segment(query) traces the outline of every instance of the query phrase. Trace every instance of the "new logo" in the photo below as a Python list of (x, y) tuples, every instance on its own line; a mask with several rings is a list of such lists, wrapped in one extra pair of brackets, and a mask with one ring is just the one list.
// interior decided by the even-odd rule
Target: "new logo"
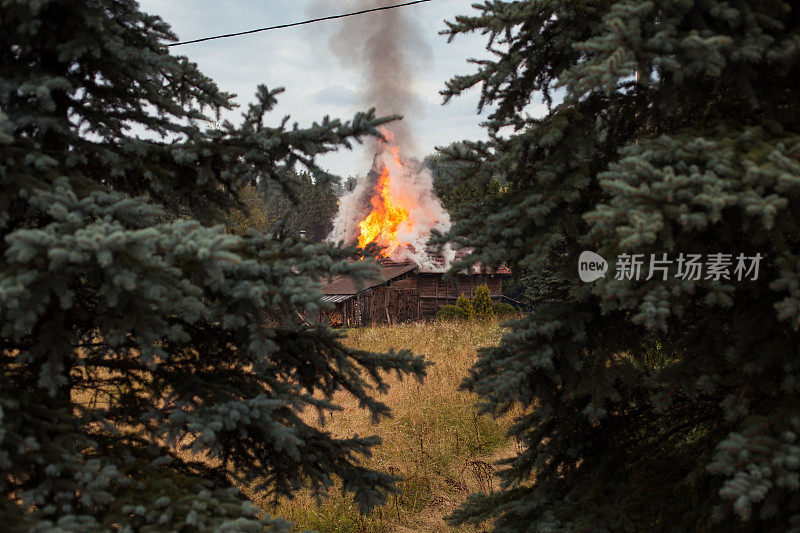
[(579, 278), (584, 282), (592, 282), (604, 276), (608, 269), (608, 262), (600, 255), (591, 251), (584, 251), (579, 255), (578, 268)]

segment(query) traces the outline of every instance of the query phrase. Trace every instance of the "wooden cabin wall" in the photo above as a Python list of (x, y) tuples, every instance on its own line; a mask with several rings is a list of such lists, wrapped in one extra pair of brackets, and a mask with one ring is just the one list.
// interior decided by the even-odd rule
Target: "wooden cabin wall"
[[(442, 275), (436, 274), (419, 274), (417, 278), (418, 282), (419, 306), (419, 313), (422, 318), (433, 318), (441, 305), (440, 301), (447, 301), (446, 294), (446, 286), (440, 288)], [(440, 299), (440, 293), (444, 293), (444, 300)]]
[(347, 327), (356, 327), (362, 325), (358, 311), (358, 305), (357, 298), (352, 298), (342, 303), (342, 314), (344, 318), (343, 325)]
[(395, 288), (394, 282), (390, 288), (384, 287), (375, 287), (364, 292), (359, 295), (359, 303), (361, 307), (361, 317), (363, 325), (394, 324), (419, 319), (418, 293), (416, 288)]
[(488, 276), (485, 281), (490, 291), (491, 296), (499, 298), (502, 294), (502, 278), (499, 276)]
[(393, 322), (403, 322), (417, 320), (419, 319), (418, 301), (419, 301), (417, 288), (403, 289), (393, 288), (388, 291), (389, 295), (388, 303), (389, 309)]

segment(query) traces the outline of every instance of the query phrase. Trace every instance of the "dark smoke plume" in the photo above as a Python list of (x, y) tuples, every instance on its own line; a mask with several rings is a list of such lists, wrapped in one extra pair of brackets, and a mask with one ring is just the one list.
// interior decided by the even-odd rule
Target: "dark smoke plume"
[[(420, 12), (416, 5), (350, 17), (341, 20), (336, 32), (330, 39), (330, 48), (345, 65), (358, 68), (362, 76), (362, 93), (359, 100), (367, 106), (375, 107), (379, 115), (403, 115), (403, 120), (391, 123), (389, 127), (395, 134), (395, 141), (405, 153), (415, 153), (412, 119), (422, 113), (422, 103), (414, 90), (415, 73), (427, 67), (431, 58), (431, 51), (423, 36), (415, 19)], [(361, 10), (395, 4), (398, 0), (347, 0), (339, 2), (325, 2), (326, 11), (331, 10), (334, 3), (338, 12)]]

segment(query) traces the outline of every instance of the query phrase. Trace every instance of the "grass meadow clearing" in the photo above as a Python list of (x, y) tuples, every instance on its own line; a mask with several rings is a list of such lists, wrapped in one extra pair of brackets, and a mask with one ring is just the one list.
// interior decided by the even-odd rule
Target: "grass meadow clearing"
[[(497, 488), (494, 461), (513, 454), (516, 445), (504, 437), (512, 417), (497, 420), (477, 413), (475, 395), (458, 390), (458, 386), (477, 356), (477, 348), (498, 344), (503, 331), (499, 320), (414, 323), (349, 330), (345, 343), (352, 347), (377, 351), (407, 348), (433, 362), (423, 384), (411, 379), (399, 380), (392, 376), (390, 392), (380, 398), (393, 409), (393, 418), (374, 425), (365, 411), (358, 409), (356, 401), (343, 394), (335, 399), (345, 410), (326, 415), (325, 428), (337, 437), (360, 435), (379, 435), (383, 442), (365, 463), (372, 468), (402, 476), (399, 495), (390, 496), (387, 503), (367, 516), (360, 516), (353, 501), (335, 490), (319, 503), (308, 493), (301, 493), (291, 500), (282, 500), (276, 505), (270, 502), (258, 502), (267, 512), (295, 522), (298, 531), (309, 529), (324, 532), (455, 531), (442, 521), (469, 493)], [(310, 418), (316, 419), (316, 413), (309, 413)]]

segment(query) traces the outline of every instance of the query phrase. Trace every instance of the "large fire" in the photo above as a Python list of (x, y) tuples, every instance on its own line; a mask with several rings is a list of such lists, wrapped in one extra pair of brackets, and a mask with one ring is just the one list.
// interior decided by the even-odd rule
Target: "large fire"
[[(434, 193), (433, 176), (427, 167), (406, 154), (408, 147), (396, 141), (391, 131), (384, 128), (371, 169), (349, 192), (340, 198), (339, 209), (329, 240), (334, 243), (352, 244), (355, 240), (362, 249), (374, 243), (380, 256), (397, 261), (412, 261), (418, 265), (433, 269), (442, 268), (440, 256), (433, 257), (427, 246), (433, 231), (446, 232), (450, 227), (450, 217)], [(453, 251), (446, 246), (442, 253), (447, 263)]]
[(400, 247), (409, 244), (397, 237), (402, 225), (409, 223), (409, 210), (414, 207), (406, 204), (409, 197), (398, 194), (393, 180), (403, 171), (403, 164), (400, 158), (398, 147), (390, 145), (394, 135), (388, 130), (384, 128), (382, 132), (387, 141), (379, 143), (383, 153), (390, 155), (384, 161), (371, 201), (372, 209), (363, 220), (358, 223), (359, 230), (358, 245), (363, 248), (373, 242), (380, 247), (380, 256), (389, 257)]

